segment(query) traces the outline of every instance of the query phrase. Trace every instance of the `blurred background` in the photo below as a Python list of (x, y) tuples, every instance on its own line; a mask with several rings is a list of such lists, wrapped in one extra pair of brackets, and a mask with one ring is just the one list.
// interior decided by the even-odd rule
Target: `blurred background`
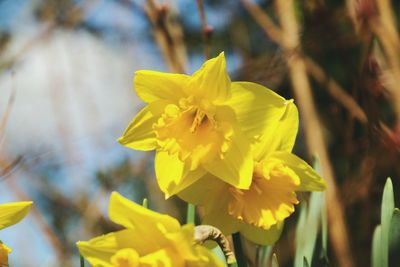
[[(174, 197), (165, 201), (157, 186), (153, 169), (153, 154), (130, 150), (119, 145), (116, 140), (143, 104), (135, 95), (132, 85), (134, 71), (140, 69), (191, 73), (201, 66), (205, 59), (225, 51), (231, 79), (258, 82), (295, 101), (300, 109), (301, 123), (294, 153), (309, 161), (316, 155), (320, 156), (322, 174), (328, 181), (327, 203), (329, 232), (328, 255), (330, 266), (370, 266), (371, 242), (375, 226), (380, 223), (380, 203), (386, 177), (392, 177), (397, 204), (400, 196), (400, 122), (400, 59), (399, 24), (400, 1), (349, 0), (345, 1), (323, 0), (295, 1), (293, 6), (286, 5), (292, 1), (244, 0), (227, 1), (143, 0), (0, 0), (0, 203), (21, 200), (33, 200), (36, 206), (20, 224), (1, 231), (0, 239), (13, 249), (9, 266), (79, 266), (79, 258), (75, 243), (119, 228), (107, 219), (107, 205), (110, 192), (115, 190), (140, 203), (147, 196), (151, 209), (168, 213), (184, 221), (186, 204)], [(281, 266), (292, 266), (294, 254), (294, 230), (298, 217), (296, 213), (287, 222), (283, 236), (274, 249)], [(253, 262), (254, 246), (248, 245), (249, 262)]]

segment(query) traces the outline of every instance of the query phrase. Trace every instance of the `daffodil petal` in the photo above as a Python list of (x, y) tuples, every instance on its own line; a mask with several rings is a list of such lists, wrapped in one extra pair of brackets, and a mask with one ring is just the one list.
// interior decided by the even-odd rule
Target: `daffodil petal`
[(109, 216), (112, 221), (125, 227), (133, 229), (142, 235), (154, 240), (158, 240), (157, 233), (154, 229), (160, 228), (167, 232), (180, 230), (180, 224), (175, 218), (149, 210), (140, 205), (133, 202), (116, 192), (113, 192), (110, 198), (109, 211)]
[(0, 266), (9, 266), (8, 263), (8, 254), (9, 254), (13, 251), (3, 243), (0, 240)]
[(228, 98), (230, 94), (230, 79), (227, 73), (226, 68), (226, 63), (224, 53), (222, 52), (216, 57), (206, 61), (203, 65), (198, 71), (194, 73), (188, 86), (186, 89), (187, 95), (194, 95), (195, 97), (204, 98), (216, 103), (222, 102)]
[(279, 120), (275, 125), (275, 128), (265, 132), (260, 139), (260, 142), (255, 145), (254, 149), (255, 159), (260, 160), (266, 157), (275, 151), (282, 151), (291, 152), (293, 148), (298, 130), (299, 120), (297, 107), (295, 105), (292, 101), (287, 101), (285, 105), (286, 110), (282, 116)]
[(172, 245), (174, 246), (176, 251), (179, 251), (179, 254), (183, 256), (186, 260), (194, 260), (198, 259), (193, 248), (194, 240), (194, 225), (192, 224), (182, 225), (181, 231), (169, 233), (166, 234), (166, 238), (170, 240)]
[(231, 87), (232, 95), (224, 104), (233, 108), (236, 114), (237, 119), (241, 126), (242, 131), (250, 138), (259, 138), (262, 133), (274, 131), (276, 124), (285, 112), (286, 106), (286, 100), (271, 90), (258, 84), (249, 82), (232, 82)]
[[(212, 199), (211, 196), (219, 196), (227, 188), (227, 184), (216, 177), (210, 174), (206, 174), (190, 186), (178, 193), (178, 196), (185, 201), (192, 204), (205, 206)], [(204, 193), (207, 192), (207, 194)]]
[(112, 267), (110, 263), (111, 258), (115, 253), (121, 249), (126, 248), (132, 248), (134, 247), (141, 250), (142, 253), (147, 253), (155, 248), (150, 245), (145, 243), (141, 237), (134, 230), (130, 229), (123, 230), (96, 237), (88, 241), (81, 241), (77, 242), (77, 246), (81, 255), (93, 266), (97, 266)]
[(187, 260), (186, 262), (186, 266), (189, 267), (225, 267), (226, 265), (222, 263), (222, 261), (217, 258), (214, 253), (213, 253), (208, 249), (207, 248), (200, 245), (195, 247), (195, 250), (198, 258), (195, 260)]
[(286, 165), (292, 169), (300, 178), (300, 185), (296, 191), (324, 191), (326, 188), (326, 184), (323, 178), (308, 164), (303, 160), (291, 153), (287, 152), (280, 152), (282, 151), (271, 154), (271, 157), (281, 160)]
[(33, 202), (29, 201), (24, 201), (22, 202), (14, 202), (10, 203), (0, 204), (0, 230), (17, 223), (23, 219), (27, 214), (32, 206)]
[(220, 188), (223, 189), (217, 194), (210, 195), (212, 194), (207, 194), (209, 198), (205, 206), (205, 212), (202, 220), (202, 224), (211, 225), (219, 229), (225, 235), (229, 235), (238, 231), (240, 227), (240, 221), (228, 214), (229, 196), (229, 185), (224, 185), (226, 186)]
[(205, 206), (205, 212), (204, 216), (202, 220), (202, 224), (207, 225), (211, 225), (219, 229), (226, 236), (234, 233), (239, 231), (240, 227), (240, 221), (229, 215), (227, 208), (228, 205), (226, 201), (219, 199), (215, 199), (213, 205)]
[(156, 135), (152, 127), (159, 117), (164, 111), (165, 107), (169, 102), (163, 100), (159, 100), (151, 103), (142, 109), (134, 118), (130, 123), (124, 133), (123, 136), (118, 139), (118, 142), (123, 145), (132, 149), (147, 151), (155, 149), (157, 144)]
[(276, 224), (269, 229), (267, 230), (248, 224), (243, 223), (241, 226), (240, 232), (245, 238), (254, 243), (260, 245), (271, 245), (275, 243), (279, 238), (282, 232), (284, 223), (282, 222)]
[(157, 151), (155, 159), (155, 170), (158, 183), (161, 190), (165, 193), (166, 197), (169, 197), (181, 191), (189, 186), (205, 174), (206, 171), (203, 168), (199, 167), (193, 171), (179, 159), (177, 154), (171, 155), (164, 151)]
[(149, 103), (158, 100), (173, 100), (177, 101), (181, 98), (185, 96), (184, 93), (183, 88), (185, 88), (191, 77), (183, 74), (176, 74), (166, 73), (148, 70), (143, 70), (135, 72), (134, 85), (137, 94), (144, 102)]
[(209, 172), (215, 176), (228, 183), (238, 188), (243, 189), (248, 189), (251, 183), (253, 171), (253, 158), (251, 152), (250, 143), (244, 135), (239, 129), (235, 129), (230, 143), (228, 148), (222, 159), (217, 159), (211, 162), (203, 164), (204, 168)]
[(161, 266), (164, 267), (185, 267), (185, 261), (182, 255), (178, 254), (177, 251), (173, 251), (172, 249), (168, 249), (164, 248), (151, 253), (144, 256), (144, 257), (140, 258), (140, 265), (138, 266), (149, 267)]

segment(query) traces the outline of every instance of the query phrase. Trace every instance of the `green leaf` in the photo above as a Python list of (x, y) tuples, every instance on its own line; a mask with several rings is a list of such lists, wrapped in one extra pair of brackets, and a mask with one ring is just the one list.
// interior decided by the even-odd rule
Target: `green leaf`
[(144, 198), (142, 204), (142, 205), (144, 208), (148, 208), (148, 199), (146, 198)]
[(306, 257), (304, 257), (303, 260), (303, 267), (309, 267), (309, 264)]
[(85, 267), (85, 263), (84, 258), (81, 254), (80, 256), (80, 267)]
[(257, 248), (257, 259), (258, 265), (256, 266), (267, 266), (269, 265), (268, 262), (270, 258), (270, 256), (272, 252), (273, 246), (261, 246)]
[(382, 228), (381, 225), (378, 225), (375, 229), (373, 234), (372, 245), (372, 260), (371, 258), (372, 263), (372, 267), (382, 267), (382, 258), (381, 251), (382, 253), (381, 246), (381, 232)]
[(387, 178), (385, 185), (382, 199), (381, 216), (381, 227), (382, 225), (381, 234), (381, 253), (382, 267), (388, 267), (389, 247), (389, 238), (390, 224), (395, 206), (394, 205), (394, 198), (393, 187), (391, 179)]
[(186, 223), (189, 224), (195, 224), (195, 205), (188, 203), (187, 210), (187, 214)]
[(399, 254), (400, 248), (400, 209), (396, 208), (397, 209), (394, 209), (390, 225), (389, 236), (389, 266), (394, 266), (400, 262), (400, 252)]
[(272, 258), (271, 267), (279, 267), (279, 265), (277, 257), (275, 253), (273, 253)]
[(302, 206), (299, 220), (296, 231), (296, 244), (295, 263), (295, 267), (303, 267), (303, 256), (310, 260), (312, 259), (315, 248), (322, 215), (322, 208), (324, 204), (325, 197), (324, 193), (317, 192), (313, 192), (310, 197), (309, 204), (309, 208), (305, 205)]

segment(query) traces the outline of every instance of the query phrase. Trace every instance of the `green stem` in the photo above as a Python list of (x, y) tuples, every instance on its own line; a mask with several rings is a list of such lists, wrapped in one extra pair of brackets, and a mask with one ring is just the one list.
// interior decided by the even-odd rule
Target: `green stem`
[[(242, 246), (241, 239), (239, 232), (235, 233), (232, 236), (234, 247), (235, 254), (237, 263), (236, 262), (236, 266), (241, 267), (245, 267), (246, 265), (245, 259)], [(233, 266), (235, 266), (234, 264)]]
[(85, 267), (85, 264), (84, 259), (82, 255), (80, 255), (80, 267)]
[(188, 203), (187, 209), (187, 213), (186, 222), (188, 224), (194, 224), (195, 226), (195, 205)]
[(144, 208), (148, 208), (148, 199), (146, 198), (144, 198), (142, 204), (142, 205)]

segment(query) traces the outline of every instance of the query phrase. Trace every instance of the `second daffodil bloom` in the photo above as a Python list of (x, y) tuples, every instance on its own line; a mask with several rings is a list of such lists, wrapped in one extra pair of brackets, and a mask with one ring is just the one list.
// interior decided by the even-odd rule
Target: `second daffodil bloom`
[(274, 92), (262, 86), (247, 82), (231, 82), (226, 70), (225, 54), (221, 53), (218, 57), (206, 61), (202, 67), (191, 76), (182, 74), (174, 74), (143, 70), (135, 73), (134, 85), (137, 95), (148, 105), (137, 114), (119, 140), (120, 143), (130, 148), (140, 150), (156, 150), (155, 165), (156, 176), (160, 187), (167, 197), (177, 193), (191, 184), (208, 172), (225, 182), (237, 188), (248, 189), (251, 183), (253, 164), (250, 146), (262, 133), (274, 128), (276, 123), (285, 111), (285, 100)]
[(160, 214), (156, 212), (149, 210), (135, 203), (130, 201), (114, 191), (110, 197), (109, 212), (109, 216), (112, 221), (125, 227), (126, 229), (100, 236), (90, 240), (77, 242), (77, 245), (82, 256), (86, 258), (93, 267), (155, 267), (159, 266), (170, 267), (220, 267), (224, 266), (208, 249), (200, 245), (195, 244), (194, 235), (194, 225), (187, 225), (181, 226), (177, 220), (167, 215)]
[(323, 191), (326, 186), (324, 180), (303, 160), (291, 153), (295, 140), (298, 128), (298, 110), (292, 101), (287, 106), (286, 112), (281, 118), (274, 131), (266, 132), (254, 149), (254, 167), (252, 171), (252, 182), (250, 188), (246, 190), (233, 187), (229, 184), (220, 181), (211, 175), (207, 175), (177, 195), (187, 201), (205, 207), (204, 224), (209, 224), (217, 227), (226, 235), (239, 231), (249, 240), (261, 245), (272, 244), (279, 238), (284, 220), (294, 212), (294, 205), (298, 204), (296, 191)]
[[(31, 206), (33, 202), (29, 201), (24, 201), (22, 202), (16, 202), (0, 204), (0, 230), (4, 229), (17, 223), (23, 219), (29, 211)], [(4, 244), (0, 240), (0, 266), (8, 266), (8, 254), (11, 253), (11, 249)]]

